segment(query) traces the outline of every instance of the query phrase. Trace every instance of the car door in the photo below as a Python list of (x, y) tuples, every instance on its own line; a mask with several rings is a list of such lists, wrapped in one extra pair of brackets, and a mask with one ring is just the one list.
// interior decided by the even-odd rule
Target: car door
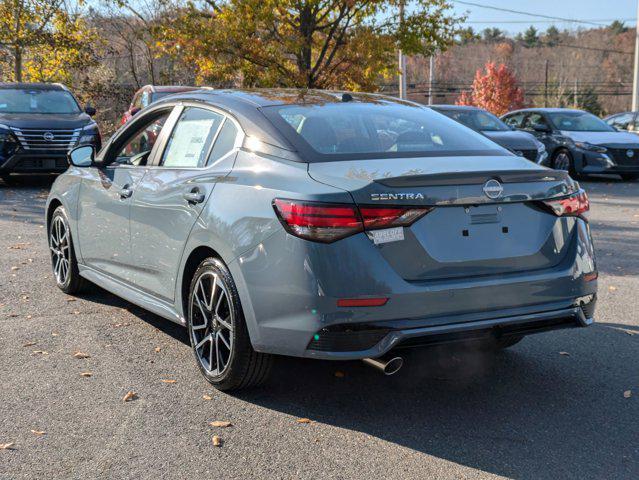
[(138, 287), (166, 300), (173, 300), (178, 269), (186, 242), (190, 232), (217, 182), (230, 173), (239, 143), (239, 125), (221, 112), (206, 108), (186, 105), (180, 113), (179, 118), (168, 138), (164, 149), (139, 185), (133, 198), (131, 208), (131, 248), (133, 261), (136, 266), (132, 282)]
[(79, 244), (83, 264), (119, 279), (129, 281), (131, 277), (130, 270), (130, 208), (132, 195), (146, 172), (146, 162), (153, 152), (158, 135), (171, 112), (170, 108), (135, 120), (121, 132), (105, 148), (98, 159), (104, 165), (87, 169), (81, 185), (78, 208)]

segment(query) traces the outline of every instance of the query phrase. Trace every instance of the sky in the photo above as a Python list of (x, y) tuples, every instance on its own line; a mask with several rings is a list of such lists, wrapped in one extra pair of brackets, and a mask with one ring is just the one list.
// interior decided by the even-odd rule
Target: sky
[[(468, 3), (478, 4), (488, 6), (574, 20), (580, 20), (602, 25), (606, 25), (617, 19), (623, 20), (627, 26), (636, 26), (637, 6), (638, 0), (489, 0), (467, 0)], [(512, 13), (463, 4), (461, 1), (449, 0), (453, 5), (453, 11), (460, 16), (468, 11), (468, 16), (466, 26), (470, 26), (479, 31), (489, 27), (497, 27), (512, 34), (523, 31), (533, 24), (538, 30), (543, 31), (553, 24), (560, 29), (597, 28), (589, 23), (583, 23), (569, 22)]]

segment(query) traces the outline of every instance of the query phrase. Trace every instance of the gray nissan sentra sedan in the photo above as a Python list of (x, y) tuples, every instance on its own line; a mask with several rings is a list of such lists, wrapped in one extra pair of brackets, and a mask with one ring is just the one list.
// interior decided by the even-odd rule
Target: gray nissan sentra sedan
[(71, 167), (54, 182), (47, 204), (46, 215), (53, 270), (57, 284), (65, 293), (78, 293), (88, 281), (172, 321), (186, 325), (197, 363), (205, 378), (219, 389), (232, 390), (264, 382), (275, 354), (325, 359), (362, 359), (390, 374), (401, 366), (401, 348), (468, 340), (493, 351), (518, 343), (526, 334), (592, 324), (598, 276), (588, 223), (583, 214), (590, 208), (586, 194), (564, 171), (552, 171), (513, 154), (483, 136), (426, 107), (377, 95), (295, 90), (232, 91), (204, 90), (171, 96), (142, 111), (116, 133), (98, 154), (88, 145), (70, 152)]

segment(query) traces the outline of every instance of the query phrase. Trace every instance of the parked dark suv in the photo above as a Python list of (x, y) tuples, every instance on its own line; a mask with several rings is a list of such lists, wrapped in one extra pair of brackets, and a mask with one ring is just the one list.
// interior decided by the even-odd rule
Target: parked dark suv
[(73, 94), (61, 84), (32, 83), (0, 83), (0, 177), (8, 182), (10, 173), (61, 173), (68, 168), (67, 151), (81, 144), (91, 144), (98, 150), (101, 145), (101, 139), (97, 124), (90, 118), (96, 111), (88, 105), (83, 111)]
[(569, 171), (571, 175), (595, 173), (600, 174), (618, 174), (625, 180), (635, 180), (639, 178), (639, 137), (635, 134), (618, 131), (599, 118), (585, 111), (562, 108), (531, 108), (508, 113), (501, 118), (508, 125), (531, 133), (546, 146), (550, 160), (550, 166), (556, 169)]

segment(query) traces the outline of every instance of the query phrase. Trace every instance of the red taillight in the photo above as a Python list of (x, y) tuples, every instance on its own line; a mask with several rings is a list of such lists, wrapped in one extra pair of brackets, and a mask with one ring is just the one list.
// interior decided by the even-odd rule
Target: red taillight
[(363, 206), (359, 208), (352, 204), (341, 204), (323, 203), (281, 199), (274, 199), (274, 209), (288, 232), (296, 236), (310, 240), (329, 243), (353, 234), (368, 230), (404, 226), (408, 226), (432, 209), (428, 207), (419, 208), (374, 206)]
[(584, 190), (580, 190), (579, 192), (570, 196), (561, 199), (544, 201), (544, 204), (551, 208), (554, 213), (558, 216), (579, 216), (588, 211), (589, 209), (589, 201), (586, 193)]

